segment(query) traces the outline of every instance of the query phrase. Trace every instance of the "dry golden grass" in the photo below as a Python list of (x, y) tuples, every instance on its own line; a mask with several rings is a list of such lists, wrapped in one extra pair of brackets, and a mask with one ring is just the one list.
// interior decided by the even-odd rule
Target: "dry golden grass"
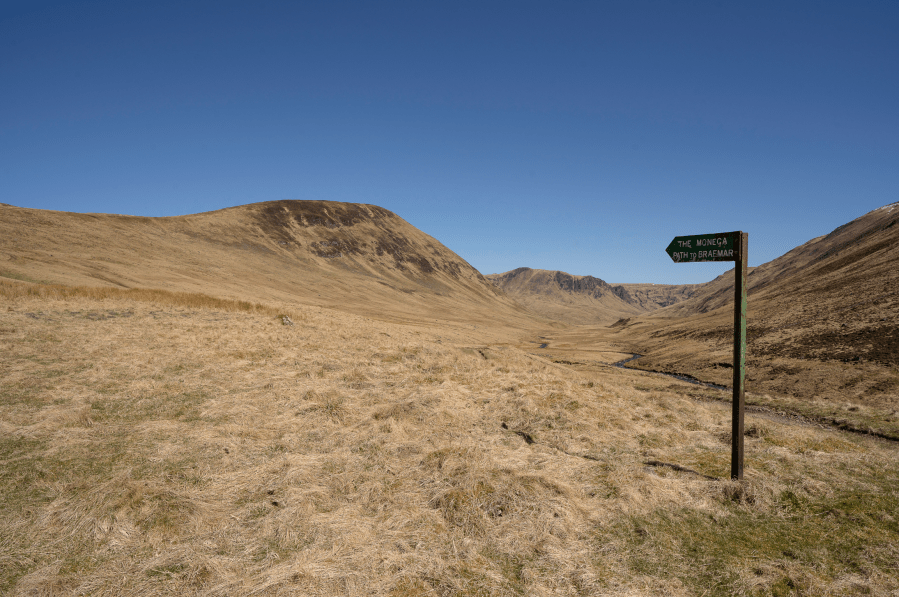
[(0, 204), (0, 279), (70, 286), (134, 289), (157, 288), (275, 306), (301, 304), (338, 309), (370, 317), (423, 321), (445, 320), (456, 326), (521, 327), (545, 323), (505, 296), (464, 260), (437, 241), (385, 209), (371, 205), (318, 201), (284, 201), (251, 204), (194, 215), (156, 218), (101, 214), (83, 214), (21, 208)]
[[(899, 203), (872, 211), (761, 266), (752, 268), (748, 275), (747, 386), (751, 403), (792, 411), (834, 426), (899, 439), (899, 303), (896, 291), (899, 281)], [(522, 347), (547, 344), (559, 361), (611, 363), (636, 353), (644, 355), (629, 367), (685, 375), (721, 385), (732, 384), (733, 324), (733, 270), (708, 283), (693, 287), (668, 287), (652, 285), (622, 285), (639, 303), (640, 308), (657, 310), (606, 326), (604, 317), (623, 312), (563, 289), (551, 272), (517, 270), (494, 277), (509, 293), (537, 312), (569, 323), (588, 324), (535, 332)], [(671, 267), (703, 267), (683, 264)]]
[(889, 595), (899, 591), (899, 481), (895, 444), (755, 414), (747, 415), (747, 479), (740, 484), (722, 478), (729, 472), (729, 408), (702, 390), (645, 374), (598, 367), (584, 373), (507, 345), (483, 342), (474, 329), (390, 323), (312, 307), (293, 306), (286, 326), (280, 308), (171, 293), (46, 288), (10, 282), (0, 286), (0, 592), (12, 595), (733, 595)]
[(79, 298), (93, 299), (97, 301), (121, 299), (152, 303), (162, 306), (184, 307), (196, 309), (214, 309), (228, 311), (256, 312), (274, 315), (277, 310), (259, 303), (218, 298), (199, 293), (175, 292), (159, 289), (151, 289), (141, 288), (125, 289), (113, 287), (75, 286), (30, 283), (26, 284), (0, 279), (0, 297), (10, 301), (26, 298), (36, 298), (60, 300), (69, 300)]
[[(865, 359), (852, 360), (772, 353), (773, 347), (787, 345), (802, 338), (802, 334), (790, 332), (773, 339), (756, 332), (757, 328), (778, 323), (763, 304), (750, 309), (747, 348), (747, 373), (746, 384), (750, 403), (766, 405), (799, 413), (830, 424), (899, 439), (899, 369), (894, 364)], [(634, 323), (625, 328), (582, 328), (547, 333), (549, 345), (572, 361), (605, 349), (645, 355), (628, 366), (646, 370), (689, 375), (701, 380), (727, 386), (732, 385), (733, 316), (724, 309), (709, 314), (674, 320), (650, 320)], [(869, 318), (889, 326), (896, 317), (895, 313), (880, 312)], [(816, 344), (822, 350), (833, 350), (834, 346), (822, 340)], [(891, 341), (888, 329), (881, 338), (885, 344)], [(811, 327), (803, 332), (810, 336), (818, 331)], [(878, 343), (876, 330), (872, 335), (874, 345)], [(840, 324), (827, 321), (826, 326), (836, 327)]]
[[(873, 211), (754, 269), (748, 275), (747, 388), (764, 403), (793, 410), (840, 426), (879, 433), (899, 440), (899, 302), (896, 290), (899, 283), (899, 204), (892, 204)], [(646, 356), (633, 363), (633, 367), (689, 374), (703, 380), (730, 385), (732, 353), (733, 272), (728, 272), (701, 288), (692, 298), (609, 330), (577, 330), (577, 336), (618, 343)]]

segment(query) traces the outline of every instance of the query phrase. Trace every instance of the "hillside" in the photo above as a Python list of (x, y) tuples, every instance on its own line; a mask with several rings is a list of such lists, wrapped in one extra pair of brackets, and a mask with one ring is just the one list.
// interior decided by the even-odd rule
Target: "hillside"
[[(748, 330), (748, 391), (785, 397), (781, 404), (792, 403), (835, 420), (854, 420), (863, 427), (875, 429), (899, 429), (899, 207), (897, 203), (872, 211), (761, 266), (749, 273)], [(610, 330), (594, 330), (593, 338), (603, 337), (625, 351), (646, 355), (633, 363), (636, 367), (689, 374), (704, 380), (729, 385), (732, 344), (733, 274), (731, 270), (698, 290), (692, 299), (631, 320)]]
[(623, 283), (617, 285), (625, 290), (636, 304), (646, 311), (652, 311), (682, 302), (692, 297), (705, 284), (687, 284), (677, 285), (642, 283)]
[(576, 276), (565, 272), (534, 269), (524, 267), (500, 274), (490, 274), (485, 277), (511, 297), (534, 312), (550, 319), (576, 325), (587, 324), (606, 324), (671, 305), (690, 298), (701, 285), (627, 284), (613, 285), (592, 276)]
[[(730, 410), (725, 393), (649, 373), (616, 368), (600, 360), (644, 342), (650, 358), (665, 364), (671, 347), (698, 347), (718, 368), (728, 307), (686, 317), (636, 317), (612, 327), (560, 325), (531, 316), (435, 240), (375, 206), (277, 201), (176, 218), (60, 214), (2, 206), (0, 227), (0, 595), (387, 595), (676, 595), (894, 594), (899, 588), (895, 564), (899, 536), (896, 443), (820, 427), (771, 409), (746, 412), (746, 477), (739, 483), (729, 476)], [(662, 300), (672, 289), (617, 291), (599, 279), (554, 278), (605, 305), (645, 291), (646, 300)], [(851, 417), (871, 417), (870, 405), (832, 400)], [(873, 361), (840, 364), (861, 377), (875, 371)], [(897, 310), (874, 293), (872, 305)], [(751, 380), (762, 371), (758, 359), (751, 361)]]
[(647, 310), (622, 286), (613, 286), (593, 276), (576, 276), (564, 272), (535, 269), (523, 267), (501, 274), (490, 274), (485, 277), (511, 297), (532, 311), (547, 318), (573, 324), (604, 324), (611, 323), (623, 317), (633, 316)]
[(158, 288), (276, 304), (303, 304), (339, 308), (346, 311), (383, 317), (457, 320), (463, 311), (467, 323), (519, 322), (525, 325), (534, 320), (455, 253), (388, 210), (372, 205), (317, 201), (282, 201), (246, 205), (217, 211), (176, 217), (153, 217), (55, 212), (0, 205), (0, 277), (74, 285)]
[[(750, 295), (782, 294), (789, 289), (794, 292), (803, 289), (804, 293), (814, 292), (816, 288), (834, 296), (848, 297), (868, 288), (868, 284), (872, 279), (891, 274), (899, 252), (897, 222), (899, 215), (899, 202), (875, 210), (839, 227), (830, 233), (811, 240), (776, 259), (750, 270), (747, 280)], [(696, 289), (691, 298), (656, 314), (661, 317), (686, 316), (708, 312), (733, 301), (733, 270)], [(838, 289), (832, 283), (838, 280), (852, 283), (841, 292), (833, 292)], [(750, 256), (752, 251), (752, 239), (750, 235)]]

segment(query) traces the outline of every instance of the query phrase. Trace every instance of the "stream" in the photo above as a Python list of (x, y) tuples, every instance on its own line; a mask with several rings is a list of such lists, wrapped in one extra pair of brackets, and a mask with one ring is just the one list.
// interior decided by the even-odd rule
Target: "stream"
[[(841, 427), (833, 422), (803, 415), (799, 413), (760, 405), (751, 405), (747, 404), (744, 411), (772, 420), (838, 431), (843, 431), (863, 435), (873, 436), (883, 440), (897, 441), (896, 437), (870, 430)], [(720, 390), (731, 391), (731, 387), (698, 380), (692, 376), (667, 373), (658, 371), (638, 369), (627, 367), (626, 364), (643, 356), (639, 354), (611, 364), (618, 368), (665, 376), (689, 383)]]
[[(831, 420), (805, 416), (796, 412), (787, 411), (767, 406), (746, 404), (746, 412), (751, 412), (769, 419), (778, 421), (817, 427), (837, 431), (843, 431), (872, 437), (893, 442), (899, 441), (897, 437), (872, 430), (858, 429), (842, 426)], [(731, 387), (699, 380), (689, 375), (668, 373), (659, 371), (639, 369), (628, 367), (627, 364), (643, 356), (635, 353), (630, 357), (611, 364), (615, 367), (628, 370), (659, 375), (696, 385), (724, 391), (731, 391)], [(539, 348), (546, 348), (548, 344), (543, 344)]]
[(619, 368), (652, 373), (672, 378), (689, 383), (720, 390), (730, 390), (730, 387), (709, 382), (704, 382), (688, 375), (667, 373), (665, 372), (644, 370), (627, 367), (626, 364), (639, 358), (644, 355), (634, 354), (633, 356), (612, 364), (612, 365)]

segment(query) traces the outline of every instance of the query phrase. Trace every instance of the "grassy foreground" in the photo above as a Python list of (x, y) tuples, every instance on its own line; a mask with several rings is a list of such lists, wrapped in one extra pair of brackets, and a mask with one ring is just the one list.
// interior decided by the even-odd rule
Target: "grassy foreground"
[(0, 593), (13, 595), (895, 595), (899, 590), (899, 451), (894, 443), (750, 414), (747, 418), (747, 480), (729, 482), (729, 406), (695, 399), (696, 388), (623, 370), (584, 374), (512, 348), (482, 345), (446, 330), (397, 325), (314, 308), (293, 307), (286, 326), (276, 309), (189, 295), (48, 290), (6, 281), (0, 287)]

